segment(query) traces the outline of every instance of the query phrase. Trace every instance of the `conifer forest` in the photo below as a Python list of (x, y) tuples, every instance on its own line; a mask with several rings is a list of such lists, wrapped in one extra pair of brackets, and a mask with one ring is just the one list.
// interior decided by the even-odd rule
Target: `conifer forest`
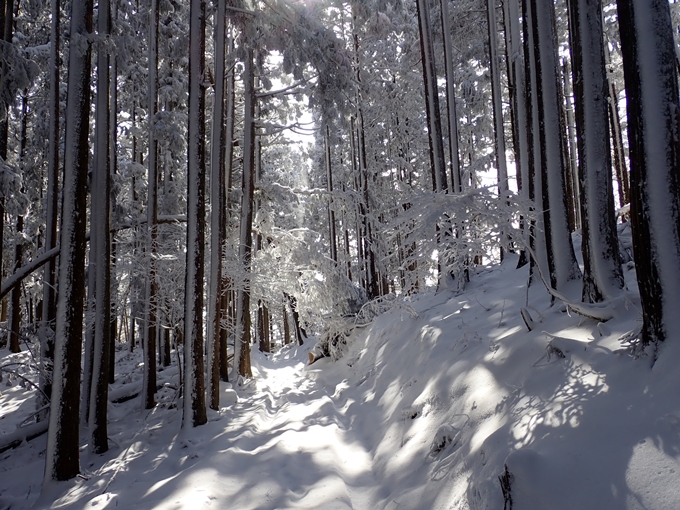
[(667, 0), (0, 0), (0, 509), (43, 508), (400, 509), (527, 510), (680, 509), (680, 313), (680, 2)]

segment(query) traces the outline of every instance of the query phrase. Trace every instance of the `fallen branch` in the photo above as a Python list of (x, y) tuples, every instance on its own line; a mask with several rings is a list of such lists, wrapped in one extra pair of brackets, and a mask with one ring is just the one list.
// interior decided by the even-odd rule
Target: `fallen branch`
[(13, 432), (0, 437), (0, 453), (1, 453), (19, 446), (25, 441), (29, 441), (47, 432), (49, 421), (46, 419), (21, 428), (18, 428)]
[[(135, 384), (133, 389), (129, 389), (124, 387), (120, 388), (118, 391), (113, 391), (109, 393), (109, 400), (111, 403), (118, 404), (126, 402), (135, 398), (141, 394), (142, 390), (142, 384)], [(157, 384), (156, 388), (156, 392), (163, 388), (163, 384)], [(125, 392), (119, 391), (125, 389)]]
[(43, 253), (24, 266), (19, 269), (5, 280), (2, 284), (0, 292), (0, 299), (10, 292), (13, 288), (29, 275), (33, 272), (58, 256), (61, 248), (57, 246)]
[(524, 245), (535, 262), (535, 266), (538, 270), (539, 275), (546, 289), (550, 295), (564, 303), (568, 309), (573, 311), (578, 314), (601, 322), (605, 322), (613, 318), (614, 314), (611, 306), (607, 305), (600, 305), (581, 303), (577, 303), (572, 301), (555, 289), (551, 287), (542, 271), (535, 253), (528, 245)]

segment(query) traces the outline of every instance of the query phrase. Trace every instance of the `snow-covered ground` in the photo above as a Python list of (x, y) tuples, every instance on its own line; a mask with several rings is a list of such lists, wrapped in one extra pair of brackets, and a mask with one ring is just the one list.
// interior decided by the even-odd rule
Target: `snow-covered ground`
[[(462, 294), (447, 291), (420, 295), (382, 315), (352, 336), (344, 356), (336, 363), (326, 358), (307, 366), (307, 352), (313, 345), (285, 348), (272, 355), (253, 354), (254, 377), (246, 386), (233, 389), (223, 382), (222, 409), (210, 412), (207, 426), (181, 431), (181, 407), (177, 400), (178, 373), (175, 367), (160, 372), (159, 405), (152, 411), (141, 410), (139, 398), (110, 406), (110, 452), (101, 456), (90, 455), (83, 444), (82, 478), (42, 488), (45, 440), (43, 436), (0, 454), (0, 508), (141, 509), (443, 509), (500, 510), (505, 507), (500, 477), (509, 485), (513, 510), (671, 510), (680, 508), (680, 370), (650, 368), (650, 358), (632, 358), (622, 338), (639, 326), (640, 313), (633, 269), (625, 269), (629, 289), (616, 306), (616, 317), (603, 325), (570, 313), (559, 303), (553, 304), (539, 283), (526, 290), (527, 268), (515, 270), (516, 260), (511, 254), (503, 265), (480, 269)], [(0, 396), (0, 435), (10, 433), (34, 408), (31, 390), (11, 381)], [(120, 352), (112, 394), (120, 396), (141, 384), (140, 357)], [(529, 333), (520, 316), (522, 306), (530, 312), (536, 327)], [(565, 293), (577, 301), (581, 286), (575, 283)], [(4, 352), (0, 366), (18, 360)]]

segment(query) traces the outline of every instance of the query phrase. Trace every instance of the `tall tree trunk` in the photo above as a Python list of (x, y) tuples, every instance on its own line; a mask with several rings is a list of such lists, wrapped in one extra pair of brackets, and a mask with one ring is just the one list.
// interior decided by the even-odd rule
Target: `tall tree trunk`
[(573, 191), (567, 195), (571, 198), (570, 213), (573, 213), (573, 220), (570, 218), (570, 229), (575, 230), (581, 228), (580, 205), (578, 205), (580, 193), (578, 178), (578, 167), (577, 144), (575, 126), (574, 112), (571, 99), (572, 93), (570, 84), (567, 59), (564, 60), (563, 69), (565, 88), (565, 104), (566, 122), (569, 152), (568, 155), (567, 189), (571, 188)]
[(225, 57), (226, 35), (226, 0), (218, 0), (215, 24), (215, 88), (211, 143), (211, 188), (210, 202), (211, 208), (210, 273), (208, 313), (208, 372), (210, 380), (209, 391), (209, 407), (215, 410), (219, 410), (219, 395), (221, 342), (221, 307), (223, 288), (222, 254), (224, 243), (224, 215), (223, 211), (226, 207), (225, 198), (225, 172), (226, 132), (224, 123), (225, 119)]
[[(117, 57), (115, 54), (110, 57), (110, 86), (109, 84), (110, 98), (109, 107), (110, 111), (109, 120), (110, 120), (109, 133), (110, 138), (109, 142), (110, 174), (113, 175), (117, 173), (117, 123), (118, 105), (117, 82), (118, 73), (117, 62)], [(115, 383), (115, 341), (118, 336), (118, 290), (116, 284), (117, 251), (115, 238), (111, 238), (111, 275), (112, 284), (111, 307), (110, 333), (109, 352), (109, 384)], [(113, 0), (111, 4), (111, 10), (112, 26), (117, 22), (117, 0)], [(112, 190), (110, 201), (111, 199), (110, 211), (116, 210), (116, 194)]]
[[(524, 54), (522, 48), (519, 22), (520, 18), (518, 0), (505, 0), (503, 4), (504, 10), (504, 22), (506, 46), (506, 57), (511, 116), (513, 137), (513, 148), (515, 159), (516, 174), (518, 193), (523, 199), (529, 199), (529, 182), (527, 124), (528, 120), (527, 115), (525, 88)], [(528, 243), (528, 225), (524, 217), (520, 217), (520, 226), (523, 232), (524, 242)], [(518, 268), (524, 266), (527, 262), (527, 253), (523, 246), (520, 246), (520, 256), (518, 262)]]
[(610, 122), (612, 137), (614, 148), (614, 156), (619, 202), (621, 207), (630, 203), (630, 193), (629, 178), (624, 147), (621, 124), (618, 106), (618, 96), (615, 84), (611, 78), (608, 79), (609, 89), (609, 102), (608, 100)]
[(90, 0), (71, 0), (71, 16), (69, 62), (65, 142), (64, 183), (60, 253), (54, 372), (46, 456), (46, 480), (69, 480), (79, 473), (79, 412), (83, 309), (83, 298), (85, 287), (86, 205), (88, 158), (88, 129), (90, 98), (89, 90), (90, 78), (90, 41), (92, 26), (92, 4)]
[(554, 4), (552, 0), (531, 0), (533, 16), (532, 20), (536, 61), (538, 110), (540, 126), (540, 155), (541, 161), (544, 229), (548, 256), (548, 265), (551, 283), (554, 288), (560, 288), (569, 280), (577, 279), (580, 275), (580, 270), (576, 261), (568, 225), (566, 201), (563, 144), (564, 131), (559, 113), (562, 106), (558, 83), (558, 76)]
[(600, 0), (568, 0), (576, 112), (576, 125), (578, 132), (580, 199), (582, 226), (582, 249), (584, 266), (583, 279), (583, 300), (587, 302), (597, 302), (615, 297), (623, 286), (623, 276), (620, 264), (614, 209), (608, 124), (607, 85), (603, 43), (602, 5)]
[[(224, 206), (221, 210), (222, 218), (222, 239), (227, 240), (227, 214), (231, 207), (230, 198), (233, 176), (233, 153), (235, 94), (235, 80), (233, 66), (226, 74), (226, 102), (224, 115), (226, 119), (224, 135), (224, 171), (225, 177)], [(228, 323), (228, 327), (220, 329), (220, 377), (224, 382), (229, 382), (228, 347), (227, 343), (229, 331), (233, 324), (231, 309), (232, 297), (233, 293), (229, 290), (229, 282), (225, 271), (222, 276), (221, 299), (221, 318)], [(227, 44), (228, 55), (233, 56), (233, 39), (230, 32)]]
[[(95, 137), (95, 162), (93, 178), (91, 231), (98, 230), (94, 243), (96, 281), (95, 288), (95, 322), (92, 383), (90, 391), (89, 422), (89, 430), (91, 438), (91, 448), (94, 453), (103, 453), (108, 450), (107, 429), (107, 411), (108, 399), (110, 324), (111, 302), (110, 298), (111, 286), (110, 261), (111, 252), (110, 239), (110, 206), (109, 129), (110, 125), (109, 112), (109, 58), (107, 46), (103, 44), (98, 47), (97, 74), (97, 95)], [(98, 34), (103, 41), (110, 35), (110, 7), (109, 0), (99, 0), (98, 9)]]
[(244, 75), (245, 86), (244, 123), (243, 168), (241, 215), (239, 249), (239, 260), (244, 272), (243, 286), (239, 293), (238, 299), (237, 318), (236, 351), (235, 364), (238, 368), (238, 374), (244, 377), (252, 378), (252, 373), (250, 361), (251, 326), (250, 303), (250, 280), (252, 245), (252, 230), (254, 199), (255, 165), (255, 126), (254, 119), (256, 102), (254, 86), (253, 51), (249, 47), (246, 51)]
[(329, 202), (328, 206), (329, 220), (329, 235), (330, 255), (332, 261), (337, 265), (338, 261), (335, 214), (333, 203), (333, 186), (331, 158), (330, 135), (330, 129), (327, 123), (324, 132), (325, 163), (327, 176), (327, 189), (329, 193)]
[[(503, 115), (500, 70), (498, 52), (496, 10), (496, 0), (487, 0), (487, 20), (489, 40), (491, 80), (492, 90), (492, 98), (494, 121), (494, 136), (498, 183), (499, 199), (503, 202), (507, 202), (508, 196), (508, 179)], [(501, 232), (501, 249), (500, 256), (503, 261), (505, 247), (508, 243), (507, 233)]]
[[(21, 352), (20, 341), (21, 312), (21, 285), (19, 284), (12, 289), (10, 297), (10, 306), (9, 343), (9, 348), (10, 352), (15, 353)], [(16, 234), (14, 264), (15, 273), (22, 265), (23, 253), (23, 243), (20, 237), (24, 226), (24, 220), (23, 216), (18, 216), (16, 224)]]
[[(7, 45), (11, 45), (12, 41), (14, 9), (14, 4), (13, 0), (1, 0), (0, 5), (0, 34), (3, 40)], [(4, 248), (5, 197), (4, 190), (0, 190), (0, 231), (0, 281), (4, 276), (3, 258)], [(5, 118), (0, 119), (0, 159), (7, 161), (9, 129), (9, 112), (6, 112)], [(9, 73), (8, 64), (3, 60), (0, 78), (0, 82), (4, 81)], [(2, 304), (2, 310), (6, 310), (6, 302), (0, 300)]]
[(535, 260), (533, 256), (530, 261), (530, 285), (537, 265), (543, 271), (548, 271), (547, 252), (543, 224), (543, 210), (549, 206), (544, 206), (541, 192), (542, 186), (542, 176), (540, 152), (540, 129), (538, 102), (538, 76), (536, 63), (536, 36), (532, 22), (534, 9), (531, 0), (522, 0), (523, 38), (524, 46), (526, 86), (525, 93), (525, 103), (527, 111), (526, 133), (528, 150), (528, 158), (527, 162), (528, 174), (527, 184), (529, 201), (533, 206), (532, 211), (539, 211), (529, 223), (529, 244), (536, 256)]
[[(9, 333), (9, 350), (13, 353), (17, 353), (21, 352), (20, 341), (21, 317), (21, 285), (17, 285), (12, 289), (10, 298), (11, 304), (11, 309)], [(24, 172), (24, 159), (26, 144), (28, 112), (27, 97), (27, 90), (22, 95), (21, 125), (20, 134), (20, 168)], [(23, 241), (21, 237), (24, 227), (24, 219), (23, 215), (18, 215), (16, 225), (16, 232), (14, 266), (14, 272), (21, 268), (23, 256)]]
[(443, 35), (447, 102), (447, 114), (449, 134), (449, 141), (448, 145), (452, 191), (455, 193), (462, 191), (460, 170), (458, 125), (456, 108), (455, 93), (455, 83), (449, 15), (448, 0), (440, 0), (440, 4), (441, 22)]
[(146, 295), (146, 329), (144, 337), (144, 353), (143, 398), (145, 410), (155, 407), (156, 377), (156, 352), (158, 332), (158, 292), (157, 271), (158, 229), (158, 166), (157, 162), (158, 148), (155, 130), (155, 121), (158, 108), (157, 91), (157, 76), (159, 8), (158, 0), (152, 0), (149, 16), (149, 43), (148, 102), (149, 141), (148, 168), (147, 232), (148, 244), (148, 270)]
[(205, 399), (203, 344), (203, 296), (204, 274), (205, 172), (204, 134), (205, 92), (203, 86), (205, 71), (205, 0), (191, 0), (190, 10), (189, 61), (189, 108), (188, 155), (187, 248), (185, 294), (185, 341), (184, 407), (183, 427), (199, 426), (207, 422)]
[[(59, 134), (60, 98), (59, 84), (60, 40), (60, 0), (51, 0), (50, 64), (49, 143), (45, 245), (45, 251), (55, 248), (57, 244), (59, 189), (59, 146), (60, 138)], [(41, 344), (41, 362), (42, 368), (40, 385), (44, 395), (51, 396), (52, 382), (51, 376), (54, 357), (54, 324), (56, 317), (56, 260), (50, 260), (45, 267), (43, 278), (43, 295), (42, 324), (40, 340)], [(41, 407), (48, 402), (43, 402), (43, 398), (39, 397), (38, 406)], [(42, 412), (39, 416), (41, 420), (45, 416)]]
[(442, 136), (441, 118), (440, 114), (437, 81), (435, 66), (432, 31), (430, 19), (429, 0), (416, 0), (420, 37), (420, 41), (426, 104), (426, 113), (428, 129), (428, 137), (430, 148), (430, 157), (432, 173), (432, 183), (434, 191), (443, 191), (447, 190), (447, 184)]
[[(677, 299), (680, 294), (680, 120), (677, 114), (679, 94), (670, 11), (667, 0), (617, 0), (627, 101), (628, 124), (631, 164), (631, 218), (636, 271), (641, 300), (643, 320), (641, 338), (643, 344), (657, 343), (673, 337), (678, 331)], [(674, 356), (667, 358), (666, 368), (675, 370), (678, 349), (675, 341)]]

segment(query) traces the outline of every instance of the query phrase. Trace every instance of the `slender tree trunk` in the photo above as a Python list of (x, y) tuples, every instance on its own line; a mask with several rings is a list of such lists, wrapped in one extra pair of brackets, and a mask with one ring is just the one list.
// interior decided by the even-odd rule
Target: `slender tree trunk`
[(298, 345), (303, 345), (307, 335), (304, 329), (300, 324), (299, 315), (297, 308), (297, 301), (295, 297), (288, 294), (284, 294), (290, 308), (293, 319), (293, 323), (295, 330), (295, 335)]
[(88, 158), (88, 129), (90, 98), (89, 90), (90, 76), (90, 35), (92, 28), (92, 3), (88, 0), (71, 0), (71, 15), (69, 63), (65, 142), (64, 187), (62, 212), (61, 247), (57, 312), (54, 373), (46, 457), (46, 480), (69, 480), (79, 473), (79, 414), (83, 308), (83, 298), (85, 287), (86, 203)]
[[(21, 316), (21, 285), (16, 285), (11, 292), (11, 309), (9, 333), (9, 346), (10, 352), (17, 353), (21, 352), (20, 342)], [(27, 95), (27, 90), (22, 95), (21, 123), (20, 136), (20, 148), (19, 159), (21, 171), (24, 171), (24, 160), (26, 144), (28, 114)], [(21, 237), (24, 227), (24, 219), (23, 215), (18, 215), (16, 225), (16, 232), (14, 264), (14, 273), (22, 267), (23, 259), (23, 241)]]
[(205, 0), (191, 0), (190, 10), (189, 61), (189, 81), (188, 188), (187, 214), (188, 218), (185, 296), (185, 341), (184, 408), (183, 427), (199, 426), (207, 422), (205, 395), (203, 346), (203, 296), (204, 274), (205, 173), (204, 134), (205, 92), (203, 86), (205, 67)]
[(458, 123), (457, 118), (455, 95), (455, 78), (454, 74), (450, 24), (449, 19), (449, 15), (448, 0), (440, 0), (440, 9), (444, 48), (445, 71), (447, 100), (447, 114), (449, 134), (449, 141), (448, 145), (452, 191), (455, 193), (462, 191), (460, 171)]
[(331, 158), (330, 135), (330, 129), (328, 125), (325, 126), (324, 135), (325, 161), (327, 177), (327, 187), (329, 194), (329, 202), (328, 206), (329, 220), (329, 233), (330, 255), (331, 258), (337, 266), (338, 261), (335, 214), (333, 203), (333, 184)]
[[(60, 54), (59, 50), (60, 30), (60, 0), (51, 0), (50, 68), (49, 143), (45, 246), (46, 252), (57, 246), (59, 171), (59, 120), (60, 112), (59, 71)], [(44, 395), (51, 395), (52, 387), (51, 376), (54, 357), (54, 324), (56, 317), (56, 260), (49, 260), (45, 266), (43, 278), (43, 296), (41, 340), (41, 362), (42, 368), (40, 385)], [(38, 408), (48, 403), (41, 396), (38, 396)], [(46, 414), (40, 413), (38, 419), (43, 419)]]
[(282, 307), (283, 328), (284, 330), (284, 344), (286, 345), (290, 344), (291, 340), (290, 332), (290, 328), (287, 309), (285, 302)]
[[(110, 83), (109, 87), (110, 95), (109, 105), (110, 113), (109, 117), (110, 123), (109, 130), (110, 142), (109, 140), (110, 175), (117, 174), (117, 125), (118, 105), (117, 82), (118, 73), (117, 68), (117, 57), (115, 54), (110, 56)], [(116, 284), (117, 250), (115, 239), (112, 234), (111, 245), (111, 278), (112, 284), (110, 330), (109, 355), (109, 384), (115, 383), (115, 342), (118, 337), (118, 288)], [(117, 22), (117, 0), (113, 0), (111, 4), (111, 8), (112, 26)], [(110, 211), (116, 210), (116, 194), (111, 190), (111, 199)]]
[(156, 377), (156, 351), (158, 331), (158, 290), (156, 257), (158, 249), (158, 165), (157, 161), (158, 149), (155, 130), (155, 118), (158, 110), (157, 89), (157, 74), (159, 9), (158, 0), (152, 0), (149, 16), (149, 42), (148, 104), (149, 138), (148, 173), (147, 225), (148, 233), (148, 268), (146, 306), (146, 329), (144, 337), (144, 354), (143, 397), (145, 410), (155, 407)]
[[(501, 83), (498, 51), (497, 32), (496, 9), (496, 0), (487, 0), (487, 21), (489, 38), (490, 60), (491, 79), (492, 89), (492, 100), (494, 120), (494, 135), (498, 182), (499, 198), (502, 202), (507, 202), (508, 196), (508, 178), (506, 158), (506, 152), (502, 103)], [(501, 260), (503, 259), (505, 246), (509, 244), (506, 233), (501, 232)]]
[[(529, 177), (528, 160), (529, 162), (527, 131), (527, 114), (525, 88), (524, 54), (522, 48), (519, 22), (520, 18), (518, 0), (503, 0), (504, 24), (506, 44), (506, 57), (511, 116), (513, 137), (513, 148), (515, 159), (516, 174), (518, 193), (523, 199), (528, 199)], [(517, 268), (524, 266), (528, 262), (527, 253), (523, 246), (520, 246), (520, 255)], [(520, 224), (524, 237), (524, 242), (528, 243), (528, 225), (524, 217), (520, 217)]]
[(540, 128), (538, 102), (538, 76), (536, 63), (536, 36), (532, 23), (533, 9), (531, 0), (523, 0), (522, 4), (523, 10), (522, 14), (523, 24), (526, 86), (525, 93), (525, 103), (527, 110), (526, 132), (528, 151), (527, 167), (528, 171), (528, 194), (530, 201), (533, 205), (532, 211), (538, 211), (536, 218), (531, 220), (529, 226), (529, 243), (537, 257), (530, 260), (530, 284), (537, 265), (544, 271), (548, 270), (547, 254), (543, 223), (543, 216), (544, 206), (541, 192), (542, 186), (542, 176), (540, 152)]
[(618, 190), (619, 203), (621, 207), (630, 203), (630, 191), (628, 171), (626, 163), (626, 157), (622, 134), (621, 121), (618, 106), (618, 96), (615, 85), (612, 79), (609, 79), (609, 100), (608, 104), (609, 108), (609, 115), (612, 137), (614, 148), (614, 155), (616, 175)]
[(440, 114), (437, 81), (435, 66), (432, 32), (429, 4), (428, 0), (416, 0), (420, 35), (420, 41), (423, 72), (428, 130), (428, 138), (430, 146), (430, 156), (432, 172), (432, 183), (434, 191), (443, 191), (447, 190), (447, 184), (442, 136), (441, 118)]
[(564, 161), (563, 152), (564, 146), (563, 141), (564, 131), (559, 113), (562, 106), (558, 83), (554, 2), (550, 0), (531, 0), (533, 16), (532, 20), (536, 58), (535, 63), (538, 80), (537, 96), (540, 127), (540, 149), (543, 200), (544, 210), (543, 216), (551, 284), (555, 288), (561, 288), (567, 281), (580, 277), (580, 271), (576, 261), (569, 231), (566, 203)]
[[(571, 98), (572, 93), (568, 76), (568, 65), (566, 59), (563, 67), (565, 79), (565, 98), (566, 122), (568, 139), (569, 155), (569, 161), (567, 183), (567, 188), (571, 187), (574, 193), (568, 193), (568, 197), (572, 197), (572, 202), (577, 202), (580, 195), (578, 176), (578, 168), (577, 145), (575, 128), (574, 111)], [(569, 226), (574, 230), (581, 228), (580, 206), (573, 203), (570, 206), (570, 212), (573, 212), (573, 223)], [(571, 186), (569, 186), (569, 178), (571, 178)]]
[[(21, 313), (21, 284), (15, 286), (11, 292), (10, 299), (10, 308), (11, 312), (10, 316), (9, 335), (9, 348), (10, 352), (15, 353), (21, 352), (20, 341)], [(16, 231), (17, 238), (15, 242), (14, 271), (16, 272), (22, 265), (23, 253), (23, 246), (22, 239), (19, 237), (23, 231), (24, 224), (24, 220), (23, 216), (17, 216)]]
[(252, 377), (252, 373), (250, 361), (251, 326), (250, 303), (250, 280), (252, 245), (252, 230), (254, 199), (255, 165), (255, 128), (254, 119), (256, 102), (254, 86), (253, 51), (250, 47), (246, 51), (244, 77), (245, 83), (244, 126), (243, 169), (241, 215), (239, 251), (239, 260), (244, 272), (243, 288), (239, 292), (239, 296), (237, 312), (237, 331), (236, 340), (238, 344), (236, 351), (238, 355), (237, 359), (238, 374), (243, 377)]
[[(226, 74), (225, 108), (224, 113), (225, 118), (224, 141), (224, 206), (221, 210), (222, 220), (221, 218), (222, 230), (221, 236), (223, 240), (227, 240), (227, 216), (231, 207), (230, 198), (233, 176), (233, 154), (235, 95), (235, 80), (233, 68), (230, 68)], [(221, 319), (226, 321), (228, 327), (220, 329), (220, 377), (224, 382), (229, 382), (228, 345), (228, 334), (233, 325), (231, 310), (232, 294), (229, 290), (229, 280), (225, 270), (222, 275), (221, 292)], [(230, 32), (227, 43), (227, 51), (230, 56), (234, 54), (233, 39)]]
[[(12, 45), (12, 39), (14, 20), (14, 4), (13, 0), (3, 0), (0, 4), (0, 35), (2, 35), (2, 40), (8, 45)], [(0, 159), (7, 161), (9, 130), (9, 112), (7, 112), (4, 119), (0, 120)], [(4, 276), (4, 270), (2, 253), (4, 253), (4, 233), (5, 211), (5, 201), (4, 190), (0, 190), (1, 195), (0, 198), (0, 281)], [(0, 81), (4, 81), (5, 77), (9, 74), (8, 65), (3, 58)], [(6, 310), (6, 301), (1, 301), (3, 310)]]
[(208, 314), (208, 371), (210, 379), (209, 392), (209, 405), (211, 409), (218, 410), (219, 406), (221, 319), (221, 306), (223, 287), (222, 253), (224, 244), (224, 215), (223, 211), (226, 207), (225, 198), (225, 155), (226, 132), (224, 123), (225, 119), (225, 57), (226, 35), (226, 0), (218, 0), (215, 25), (215, 90), (212, 129), (211, 154), (211, 188), (210, 201), (211, 209), (210, 272)]
[[(110, 201), (109, 134), (110, 123), (109, 114), (109, 58), (107, 46), (103, 44), (98, 47), (97, 74), (97, 96), (95, 138), (95, 163), (93, 178), (91, 231), (97, 229), (98, 233), (95, 238), (95, 301), (93, 368), (90, 396), (89, 430), (91, 438), (91, 448), (94, 453), (103, 453), (108, 450), (107, 429), (107, 418), (110, 342), (111, 285), (110, 262), (111, 251), (110, 238)], [(109, 37), (111, 28), (109, 0), (99, 0), (98, 9), (98, 34), (103, 39)]]

